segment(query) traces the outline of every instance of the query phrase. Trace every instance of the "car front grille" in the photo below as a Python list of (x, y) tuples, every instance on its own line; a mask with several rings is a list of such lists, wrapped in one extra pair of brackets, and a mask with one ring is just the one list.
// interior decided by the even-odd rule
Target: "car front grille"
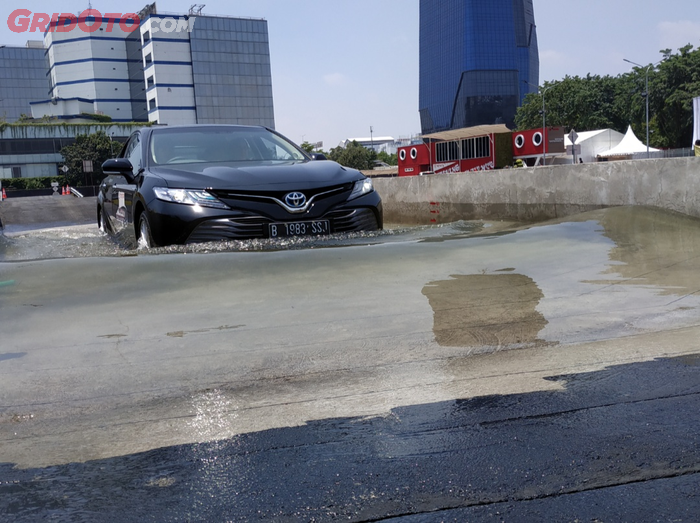
[[(200, 223), (189, 236), (187, 243), (195, 243), (226, 240), (243, 240), (267, 237), (267, 225), (274, 220), (258, 215), (252, 214), (238, 217), (209, 220)], [(372, 209), (339, 209), (330, 212), (318, 219), (329, 219), (332, 232), (337, 233), (359, 231), (378, 231), (377, 221)]]
[(192, 243), (224, 240), (231, 239), (241, 240), (259, 238), (265, 237), (267, 229), (267, 224), (272, 221), (259, 215), (251, 215), (239, 217), (211, 220), (205, 221), (198, 225), (188, 238), (187, 243)]
[[(274, 201), (283, 202), (286, 195), (293, 191), (240, 191), (218, 190), (210, 190), (216, 197), (227, 203), (230, 203), (236, 200), (242, 201), (261, 202), (267, 202)], [(299, 191), (306, 196), (307, 200), (314, 198), (318, 202), (345, 192), (352, 191), (353, 183), (334, 186)]]
[(328, 213), (324, 218), (331, 220), (331, 225), (333, 232), (372, 231), (378, 230), (378, 224), (374, 212), (370, 209), (339, 209)]

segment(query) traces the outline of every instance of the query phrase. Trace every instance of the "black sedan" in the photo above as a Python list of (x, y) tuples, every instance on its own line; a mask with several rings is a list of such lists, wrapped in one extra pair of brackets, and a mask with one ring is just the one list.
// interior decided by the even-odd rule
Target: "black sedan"
[(106, 161), (102, 167), (105, 177), (100, 187), (97, 203), (98, 226), (121, 241), (148, 247), (208, 241), (326, 235), (343, 232), (380, 230), (383, 226), (382, 203), (370, 180), (361, 173), (320, 157), (313, 157), (281, 135), (265, 127), (224, 125), (198, 125), (192, 126), (144, 128), (133, 133), (124, 146), (118, 158)]

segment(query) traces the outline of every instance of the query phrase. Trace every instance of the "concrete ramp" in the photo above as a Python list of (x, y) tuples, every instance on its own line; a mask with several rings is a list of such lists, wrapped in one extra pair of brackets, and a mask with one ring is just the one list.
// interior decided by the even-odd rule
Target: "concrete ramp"
[(26, 230), (92, 223), (96, 223), (96, 197), (79, 198), (72, 196), (34, 196), (36, 197), (12, 198), (6, 199), (0, 202), (0, 228), (4, 227), (5, 232), (13, 232)]

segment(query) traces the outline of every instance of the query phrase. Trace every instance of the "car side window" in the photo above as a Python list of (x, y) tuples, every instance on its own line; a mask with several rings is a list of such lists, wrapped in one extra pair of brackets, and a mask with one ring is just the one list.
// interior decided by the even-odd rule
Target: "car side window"
[(123, 146), (118, 156), (118, 158), (127, 158), (132, 149), (132, 146), (135, 136), (131, 136)]
[(142, 153), (140, 143), (140, 136), (137, 134), (130, 139), (129, 143), (125, 152), (125, 156), (131, 163), (133, 167), (134, 171), (138, 171), (142, 166)]

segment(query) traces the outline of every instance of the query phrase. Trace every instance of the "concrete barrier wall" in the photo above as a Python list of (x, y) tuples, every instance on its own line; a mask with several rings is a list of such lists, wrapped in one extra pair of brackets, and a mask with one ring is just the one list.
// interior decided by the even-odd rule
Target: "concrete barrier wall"
[(385, 222), (408, 224), (444, 223), (461, 219), (499, 219), (523, 221), (537, 221), (565, 216), (589, 210), (614, 206), (636, 205), (660, 207), (700, 218), (700, 157), (683, 158), (638, 160), (497, 170), (467, 173), (390, 178), (378, 178), (373, 181), (384, 202)]

